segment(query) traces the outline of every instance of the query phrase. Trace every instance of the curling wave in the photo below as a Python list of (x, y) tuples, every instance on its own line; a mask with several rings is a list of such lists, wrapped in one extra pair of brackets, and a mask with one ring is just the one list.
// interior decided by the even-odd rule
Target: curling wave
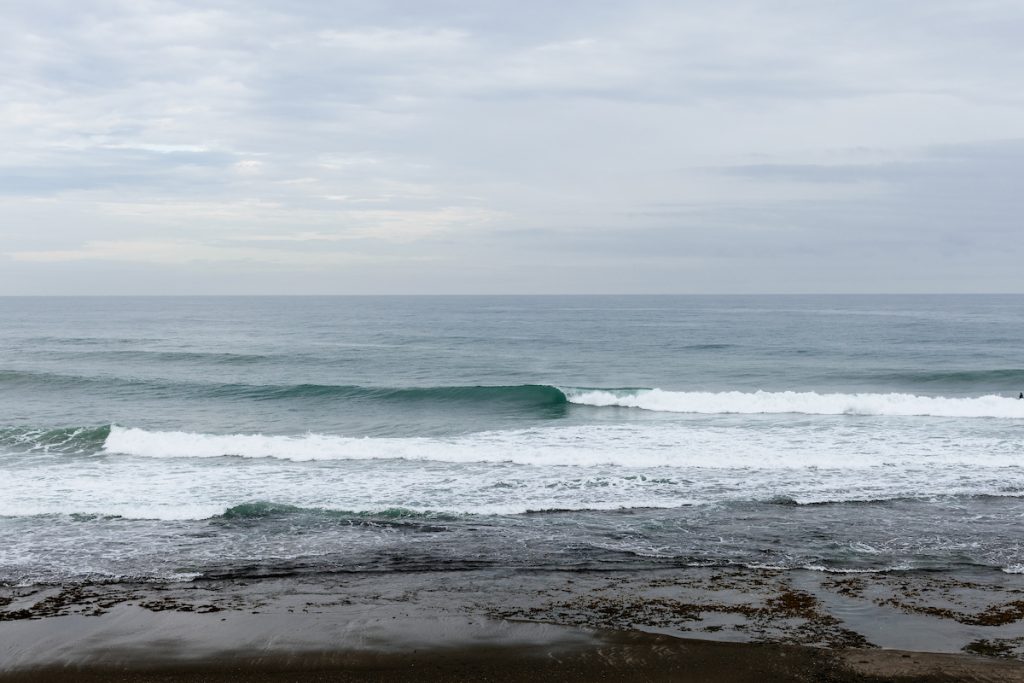
[(484, 404), (525, 409), (542, 409), (567, 403), (566, 393), (554, 386), (545, 384), (383, 387), (339, 384), (303, 383), (293, 384), (249, 384), (186, 380), (151, 379), (101, 375), (82, 375), (27, 371), (0, 371), (0, 388), (45, 388), (63, 391), (81, 389), (106, 393), (169, 393), (182, 398), (214, 399), (248, 401), (304, 401), (377, 402), (391, 404)]

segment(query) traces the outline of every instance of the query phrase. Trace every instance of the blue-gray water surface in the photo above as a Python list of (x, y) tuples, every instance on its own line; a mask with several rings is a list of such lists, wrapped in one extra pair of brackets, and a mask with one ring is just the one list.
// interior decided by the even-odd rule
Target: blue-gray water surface
[(964, 567), (1023, 573), (1024, 430), (1024, 295), (963, 296), (789, 296), (0, 298), (0, 582), (209, 577), (267, 573), (486, 567), (590, 568), (733, 564), (832, 571), (953, 570)]

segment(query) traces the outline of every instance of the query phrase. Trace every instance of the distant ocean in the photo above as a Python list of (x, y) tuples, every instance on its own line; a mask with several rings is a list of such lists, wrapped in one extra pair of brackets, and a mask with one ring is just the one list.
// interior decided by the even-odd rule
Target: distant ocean
[(698, 565), (809, 568), (832, 572), (987, 569), (1024, 573), (1024, 375), (1024, 296), (715, 296), (160, 298), (0, 298), (0, 583), (285, 575), (297, 573), (482, 568), (593, 569)]

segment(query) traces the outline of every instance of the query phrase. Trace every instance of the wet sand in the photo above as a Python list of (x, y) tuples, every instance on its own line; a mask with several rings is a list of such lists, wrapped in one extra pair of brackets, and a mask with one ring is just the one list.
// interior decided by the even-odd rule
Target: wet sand
[(663, 636), (610, 633), (589, 647), (543, 648), (470, 646), (401, 653), (332, 652), (295, 655), (231, 656), (181, 663), (139, 661), (120, 666), (82, 664), (74, 666), (31, 669), (0, 675), (0, 680), (11, 683), (130, 681), (176, 682), (195, 681), (595, 681), (693, 681), (751, 683), (794, 681), (849, 683), (868, 681), (1021, 681), (1019, 666), (959, 656), (926, 655), (886, 651), (887, 657), (870, 655), (852, 663), (832, 653), (798, 646), (722, 643), (676, 639)]
[(0, 681), (387, 680), (556, 680), (857, 681), (888, 680), (1024, 681), (1024, 577), (991, 572), (953, 577), (947, 574), (831, 575), (808, 571), (679, 568), (648, 571), (449, 571), (253, 576), (157, 584), (104, 583), (0, 588)]

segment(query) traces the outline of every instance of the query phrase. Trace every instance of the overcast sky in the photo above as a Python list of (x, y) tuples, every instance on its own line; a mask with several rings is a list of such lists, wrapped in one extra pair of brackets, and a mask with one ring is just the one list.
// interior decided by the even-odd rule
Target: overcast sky
[(352, 293), (1024, 292), (1024, 3), (1019, 0), (622, 2), (560, 0), (348, 2), (0, 0), (0, 294)]

